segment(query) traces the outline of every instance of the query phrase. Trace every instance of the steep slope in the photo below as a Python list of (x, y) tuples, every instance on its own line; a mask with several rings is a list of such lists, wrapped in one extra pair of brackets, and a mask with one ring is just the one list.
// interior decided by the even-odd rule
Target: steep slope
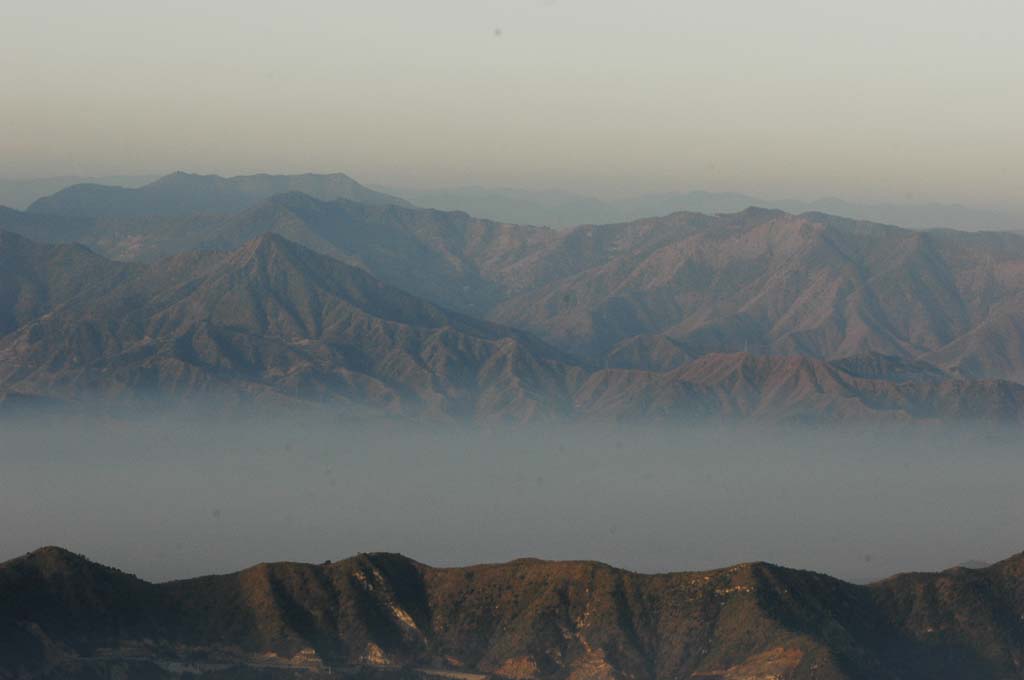
[(91, 649), (122, 636), (135, 637), (160, 628), (159, 620), (161, 605), (150, 585), (122, 572), (90, 562), (82, 557), (57, 548), (44, 548), (24, 557), (0, 565), (0, 657), (0, 677), (19, 677), (19, 671), (44, 670), (53, 665), (59, 665), (74, 650)]
[[(341, 413), (368, 408), (376, 412), (446, 418), (628, 418), (749, 417), (823, 421), (859, 419), (933, 420), (942, 418), (1020, 421), (1024, 416), (1024, 386), (1004, 381), (974, 379), (896, 356), (869, 353), (827, 362), (807, 357), (756, 356), (748, 353), (688, 355), (684, 346), (661, 335), (632, 340), (610, 355), (605, 369), (595, 370), (525, 333), (452, 312), (382, 282), (363, 269), (320, 254), (272, 233), (261, 236), (232, 251), (195, 251), (146, 265), (111, 262), (79, 246), (36, 244), (19, 236), (0, 233), (0, 335), (0, 391), (5, 411), (60, 399), (75, 404), (186, 402), (197, 396), (213, 396), (230, 409), (275, 404), (314, 404)], [(406, 278), (414, 289), (430, 289), (430, 273), (409, 271)], [(487, 238), (458, 252), (487, 249)]]
[[(577, 370), (566, 357), (521, 333), (447, 311), (379, 282), (362, 270), (315, 253), (275, 235), (265, 235), (234, 251), (184, 254), (147, 266), (131, 265), (131, 276), (97, 295), (78, 298), (0, 338), (0, 386), (8, 391), (77, 399), (94, 392), (113, 398), (181, 396), (225, 391), (239, 399), (279, 398), (313, 401), (350, 401), (408, 414), (528, 416), (541, 409), (555, 414), (565, 409), (567, 381)], [(46, 253), (70, 247), (43, 246)]]
[[(654, 220), (573, 230), (513, 266), (537, 285), (497, 305), (488, 318), (532, 331), (552, 343), (596, 359), (608, 355), (610, 365), (668, 368), (689, 357), (723, 351), (749, 351), (780, 355), (797, 354), (826, 359), (872, 351), (910, 359), (921, 358), (980, 377), (1019, 379), (1024, 375), (1024, 355), (1020, 333), (1024, 284), (1024, 236), (997, 233), (919, 232), (813, 214), (794, 216), (779, 212), (752, 209), (739, 214), (710, 217), (682, 213)], [(672, 343), (646, 341), (658, 355), (646, 360), (633, 337), (665, 335)]]
[[(119, 259), (153, 259), (186, 250), (233, 248), (268, 230), (365, 269), (387, 283), (416, 292), (436, 304), (532, 332), (548, 342), (592, 362), (615, 367), (666, 370), (709, 352), (738, 351), (832, 359), (869, 352), (919, 359), (978, 378), (1024, 379), (1024, 235), (1007, 233), (910, 230), (813, 213), (799, 215), (754, 208), (735, 214), (680, 213), (619, 224), (579, 227), (562, 232), (475, 219), (465, 214), (338, 200), (327, 202), (294, 192), (275, 196), (234, 215), (168, 218), (102, 218), (92, 225), (31, 223), (13, 213), (1, 218), (17, 230), (50, 239), (63, 229), (90, 246)], [(252, 182), (270, 191), (290, 184), (267, 179)], [(229, 190), (234, 180), (218, 179), (215, 193)], [(187, 175), (170, 183), (198, 181)]]
[(533, 252), (555, 235), (551, 230), (479, 220), (464, 213), (449, 213), (390, 205), (375, 205), (342, 199), (326, 202), (295, 191), (275, 196), (236, 215), (192, 218), (165, 225), (116, 223), (101, 236), (87, 242), (109, 256), (120, 259), (151, 259), (193, 249), (232, 249), (268, 231), (354, 265), (360, 266), (387, 282), (450, 308), (479, 315), (507, 296), (507, 289), (532, 285), (528, 280), (507, 280), (502, 274), (506, 266)]
[(0, 337), (70, 301), (100, 294), (122, 281), (133, 271), (134, 266), (111, 262), (80, 246), (72, 245), (44, 246), (10, 232), (0, 231)]
[(419, 209), (378, 201), (355, 201), (342, 198), (326, 201), (293, 190), (261, 200), (235, 214), (77, 218), (0, 210), (0, 227), (47, 242), (79, 241), (114, 259), (151, 261), (190, 250), (231, 250), (266, 232), (276, 233), (320, 252), (365, 268), (388, 283), (410, 290), (446, 307), (480, 315), (508, 296), (508, 291), (533, 286), (532, 281), (514, 275), (504, 276), (505, 267), (534, 252), (555, 234), (552, 230), (480, 220), (463, 213)]
[(1018, 421), (1024, 413), (1024, 386), (1006, 381), (984, 381), (954, 378), (929, 365), (920, 363), (908, 366), (895, 357), (864, 355), (830, 362), (802, 357), (767, 357), (738, 353), (705, 355), (674, 370), (662, 372), (610, 369), (594, 372), (575, 394), (575, 410), (591, 417), (622, 419), (633, 418), (687, 418), (719, 416), (791, 421), (926, 420), (967, 420)]
[(152, 585), (52, 547), (0, 564), (0, 629), (17, 632), (20, 646), (9, 645), (0, 665), (0, 677), (92, 677), (115, 668), (135, 670), (133, 677), (168, 677), (187, 668), (200, 677), (221, 677), (232, 668), (250, 677), (328, 677), (332, 670), (354, 677), (424, 677), (511, 678), (768, 680), (782, 677), (793, 680), (991, 680), (1023, 677), (1024, 558), (1019, 556), (982, 570), (956, 569), (936, 574), (909, 574), (864, 587), (820, 575), (756, 562), (708, 572), (642, 575), (591, 562), (516, 561), (504, 564), (438, 569), (392, 554), (370, 554), (319, 566), (291, 563), (263, 564), (238, 573)]
[(305, 241), (308, 245), (360, 265), (383, 280), (456, 310), (482, 313), (507, 294), (509, 288), (532, 285), (531, 281), (514, 282), (501, 275), (506, 267), (540, 248), (555, 233), (545, 229), (480, 220), (463, 213), (415, 209), (398, 206), (378, 206), (341, 200), (325, 203), (297, 193), (276, 196), (256, 213), (243, 216), (215, 232), (201, 247), (219, 247), (230, 246), (249, 237), (254, 225), (266, 226), (270, 230)]
[(906, 675), (915, 672), (921, 677), (947, 678), (1024, 677), (1024, 625), (1024, 555), (1019, 554), (992, 566), (979, 569), (958, 567), (938, 574), (905, 574), (888, 579), (871, 587), (874, 605), (890, 623), (891, 634), (883, 639), (883, 653), (893, 667)]
[(266, 174), (226, 178), (214, 175), (198, 175), (177, 171), (139, 188), (128, 188), (95, 184), (77, 184), (35, 201), (28, 209), (28, 213), (85, 218), (121, 218), (155, 216), (186, 216), (198, 213), (231, 213), (248, 208), (275, 194), (290, 191), (300, 191), (327, 200), (341, 198), (381, 205), (410, 205), (403, 200), (369, 189), (344, 174), (275, 176)]
[(95, 230), (95, 220), (88, 218), (46, 215), (38, 215), (0, 206), (0, 231), (6, 231), (20, 234), (35, 240), (54, 242), (63, 242), (80, 241), (90, 238)]

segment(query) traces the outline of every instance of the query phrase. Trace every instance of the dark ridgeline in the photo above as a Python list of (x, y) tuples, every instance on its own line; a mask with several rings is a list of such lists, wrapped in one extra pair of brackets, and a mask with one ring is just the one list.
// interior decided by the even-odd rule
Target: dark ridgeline
[(591, 562), (516, 561), (505, 564), (437, 569), (394, 554), (367, 554), (323, 565), (290, 563), (262, 564), (235, 574), (152, 584), (57, 548), (45, 548), (0, 565), (0, 678), (172, 678), (188, 667), (202, 678), (436, 677), (422, 670), (475, 677), (512, 678), (750, 679), (827, 680), (995, 680), (1024, 677), (1024, 557), (1017, 556), (983, 569), (955, 568), (938, 574), (906, 574), (862, 587), (821, 575), (756, 562), (708, 572), (642, 575)]

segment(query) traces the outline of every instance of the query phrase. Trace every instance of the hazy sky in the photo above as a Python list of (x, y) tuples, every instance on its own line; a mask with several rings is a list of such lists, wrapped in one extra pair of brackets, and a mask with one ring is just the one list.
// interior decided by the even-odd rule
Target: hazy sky
[(15, 177), (79, 174), (156, 173), (179, 169), (227, 174), (258, 171), (345, 171), (365, 181), (413, 185), (486, 184), (626, 192), (700, 188), (808, 198), (831, 194), (853, 199), (934, 200), (1020, 206), (1024, 108), (1024, 4), (1017, 0), (869, 0), (825, 2), (818, 0), (364, 0), (215, 0), (52, 0), (45, 2), (5, 1), (0, 31), (0, 175)]

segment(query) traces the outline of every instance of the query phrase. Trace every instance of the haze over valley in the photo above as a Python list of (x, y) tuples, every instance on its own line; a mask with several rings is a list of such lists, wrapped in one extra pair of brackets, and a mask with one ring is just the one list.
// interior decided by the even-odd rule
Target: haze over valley
[[(11, 561), (0, 566), (0, 620), (5, 657), (41, 675), (128, 671), (132, 677), (174, 678), (174, 664), (197, 663), (251, 677), (288, 671), (298, 677), (342, 666), (358, 678), (428, 667), (495, 677), (505, 664), (537, 665), (536, 677), (559, 677), (566, 672), (641, 672), (645, 659), (661, 659), (645, 678), (723, 668), (778, 669), (804, 677), (829, 654), (840, 655), (828, 677), (845, 678), (900, 664), (900, 678), (961, 677), (1013, 653), (1017, 558), (982, 572), (960, 570), (938, 576), (909, 575), (863, 587), (900, 571), (939, 571), (966, 562), (998, 563), (1017, 540), (1024, 506), (1016, 490), (1022, 471), (1015, 428), (822, 428), (719, 425), (447, 427), (387, 421), (355, 425), (304, 412), (226, 422), (198, 404), (195, 412), (118, 419), (71, 418), (4, 424), (4, 476), (0, 484), (0, 526)], [(945, 677), (928, 660), (937, 634), (970, 646)], [(835, 620), (853, 637), (837, 639), (821, 636), (822, 620)], [(643, 641), (692, 635), (708, 642), (706, 647)], [(75, 554), (123, 569), (112, 573)], [(409, 637), (403, 611), (417, 624)]]

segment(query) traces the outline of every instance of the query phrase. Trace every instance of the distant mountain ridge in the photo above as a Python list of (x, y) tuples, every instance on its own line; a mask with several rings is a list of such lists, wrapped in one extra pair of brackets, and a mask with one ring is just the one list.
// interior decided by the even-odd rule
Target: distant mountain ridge
[(225, 178), (215, 175), (203, 175), (175, 172), (138, 188), (128, 188), (95, 184), (79, 184), (68, 187), (32, 203), (26, 211), (34, 214), (92, 218), (179, 217), (203, 213), (215, 214), (236, 212), (250, 207), (276, 194), (298, 190), (324, 200), (344, 198), (377, 205), (411, 205), (402, 199), (384, 194), (365, 187), (346, 175), (339, 173), (327, 175), (271, 175), (263, 174)]
[(631, 221), (657, 215), (665, 215), (682, 211), (713, 214), (738, 212), (750, 207), (776, 209), (791, 213), (822, 212), (853, 219), (865, 220), (920, 229), (946, 228), (964, 230), (1024, 230), (1024, 216), (955, 204), (927, 203), (858, 203), (836, 198), (827, 198), (811, 201), (769, 199), (740, 193), (699, 191), (656, 193), (623, 198), (599, 198), (575, 192), (471, 186), (424, 190), (389, 188), (383, 190), (405, 197), (417, 205), (443, 210), (463, 210), (478, 216), (498, 221), (544, 225), (558, 228)]
[(461, 212), (446, 212), (388, 204), (377, 204), (341, 199), (322, 201), (298, 191), (275, 195), (242, 212), (226, 215), (195, 215), (186, 217), (102, 218), (51, 216), (0, 208), (0, 227), (37, 240), (52, 242), (79, 241), (112, 258), (123, 260), (153, 260), (191, 250), (232, 249), (266, 232), (272, 232), (336, 258), (365, 267), (379, 277), (401, 287), (415, 290), (451, 308), (480, 315), (506, 295), (502, 282), (491, 280), (492, 272), (528, 254), (555, 235), (553, 230), (481, 220)]
[(289, 563), (263, 564), (232, 574), (153, 584), (58, 548), (44, 548), (0, 564), (0, 678), (58, 678), (81, 680), (114, 675), (142, 680), (165, 680), (189, 672), (195, 678), (403, 678), (635, 680), (775, 680), (1000, 680), (1023, 677), (1024, 559), (1021, 554), (985, 568), (899, 575), (864, 587), (819, 574), (755, 562), (706, 572), (641, 575), (594, 562), (549, 562), (527, 559), (500, 564), (438, 569), (396, 554), (368, 554), (320, 565)]
[(158, 179), (158, 175), (120, 175), (98, 176), (72, 176), (42, 177), (21, 179), (5, 178), (0, 177), (0, 205), (20, 210), (25, 209), (35, 201), (39, 199), (76, 184), (96, 184), (129, 187), (138, 187)]

